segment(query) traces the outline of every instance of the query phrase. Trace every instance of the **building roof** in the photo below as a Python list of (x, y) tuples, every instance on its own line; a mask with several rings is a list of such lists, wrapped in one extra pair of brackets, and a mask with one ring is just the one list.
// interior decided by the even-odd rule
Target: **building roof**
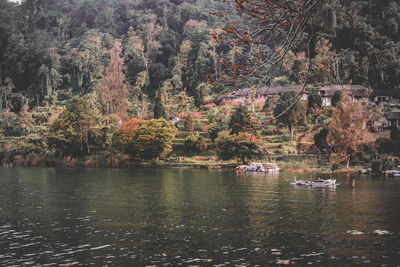
[(400, 120), (400, 109), (396, 109), (392, 110), (389, 114), (388, 112), (387, 117), (389, 120)]
[[(302, 90), (304, 88), (301, 86), (287, 86), (285, 87), (271, 87), (251, 88), (246, 88), (236, 91), (233, 92), (227, 95), (228, 98), (246, 97), (247, 96), (254, 90), (256, 91), (256, 95), (263, 96), (275, 95), (279, 95), (285, 92), (290, 91), (294, 91), (298, 92)], [(304, 92), (307, 93), (307, 91)]]
[(395, 94), (395, 90), (393, 89), (386, 88), (382, 88), (380, 89), (374, 89), (372, 94), (374, 97), (379, 96), (389, 96), (393, 97)]
[(369, 95), (369, 89), (361, 85), (328, 85), (319, 89), (321, 96), (330, 97), (332, 97), (336, 91), (345, 91), (356, 97), (364, 97)]
[(306, 154), (311, 155), (322, 154), (321, 150), (316, 147), (312, 147), (303, 154)]

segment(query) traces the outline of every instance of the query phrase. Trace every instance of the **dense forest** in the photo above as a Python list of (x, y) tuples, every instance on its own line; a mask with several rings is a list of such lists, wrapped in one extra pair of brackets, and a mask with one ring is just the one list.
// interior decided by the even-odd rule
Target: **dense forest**
[[(223, 21), (218, 14), (227, 14), (227, 18), (234, 18), (243, 27), (252, 27), (250, 21), (246, 21), (236, 12), (233, 1), (201, 0), (58, 0), (24, 0), (20, 3), (0, 0), (0, 137), (36, 136), (36, 143), (45, 135), (50, 139), (58, 134), (56, 129), (50, 135), (47, 128), (55, 127), (53, 122), (63, 114), (63, 107), (75, 97), (84, 98), (84, 103), (76, 104), (74, 108), (82, 110), (80, 121), (91, 121), (84, 118), (92, 111), (99, 131), (108, 125), (126, 121), (133, 117), (141, 119), (164, 117), (172, 112), (177, 114), (186, 109), (212, 102), (222, 95), (240, 87), (265, 86), (270, 82), (274, 86), (302, 84), (305, 70), (310, 66), (307, 84), (315, 86), (329, 84), (359, 84), (376, 89), (389, 89), (400, 96), (400, 2), (393, 0), (324, 0), (313, 11), (312, 18), (307, 23), (302, 40), (292, 46), (270, 80), (247, 79), (235, 85), (210, 82), (209, 77), (221, 76), (225, 71), (220, 62), (231, 60), (245, 65), (250, 63), (247, 51), (212, 37), (222, 33)], [(88, 124), (79, 124), (80, 130), (92, 127)], [(82, 150), (82, 140), (89, 138), (87, 133), (80, 140)]]

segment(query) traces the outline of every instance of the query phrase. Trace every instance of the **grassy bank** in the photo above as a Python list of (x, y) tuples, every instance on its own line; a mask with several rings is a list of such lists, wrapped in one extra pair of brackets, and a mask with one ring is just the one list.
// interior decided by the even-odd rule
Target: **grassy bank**
[[(126, 158), (121, 158), (113, 156), (96, 155), (79, 159), (68, 157), (62, 159), (48, 159), (42, 156), (26, 157), (19, 157), (13, 162), (13, 166), (28, 167), (48, 167), (71, 168), (185, 168), (208, 169), (234, 169), (238, 164), (237, 160), (220, 161), (211, 153), (206, 155), (192, 156), (182, 156), (164, 159), (147, 161), (132, 161)], [(305, 156), (287, 155), (285, 156), (277, 156), (263, 161), (275, 162), (284, 171), (294, 173), (311, 173), (315, 172), (322, 173), (333, 173), (328, 162), (319, 161), (313, 156)], [(348, 170), (343, 166), (334, 173), (351, 173), (370, 166), (363, 166), (351, 166)]]

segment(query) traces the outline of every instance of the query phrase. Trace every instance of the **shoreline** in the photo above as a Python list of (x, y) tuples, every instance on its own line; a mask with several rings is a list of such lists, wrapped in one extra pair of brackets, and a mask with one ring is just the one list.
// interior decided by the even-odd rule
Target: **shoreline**
[[(19, 162), (16, 164), (0, 166), (0, 167), (5, 168), (23, 167), (24, 168), (41, 168), (39, 167), (47, 168), (86, 169), (133, 169), (138, 168), (147, 169), (151, 168), (156, 169), (195, 169), (214, 170), (218, 169), (225, 170), (235, 170), (237, 164), (231, 162), (221, 163), (188, 162), (176, 162), (156, 161), (130, 162), (124, 162), (117, 164), (99, 164), (87, 165), (87, 162), (81, 160), (67, 163), (65, 161), (55, 160), (44, 160), (46, 161), (35, 162), (35, 164), (28, 162)], [(326, 174), (353, 174), (358, 172), (358, 170), (367, 168), (365, 166), (352, 166), (348, 169), (344, 168), (339, 169), (332, 172), (329, 166), (324, 165), (318, 166), (302, 163), (304, 162), (282, 162), (276, 161), (281, 170), (288, 173), (303, 174), (319, 173)]]

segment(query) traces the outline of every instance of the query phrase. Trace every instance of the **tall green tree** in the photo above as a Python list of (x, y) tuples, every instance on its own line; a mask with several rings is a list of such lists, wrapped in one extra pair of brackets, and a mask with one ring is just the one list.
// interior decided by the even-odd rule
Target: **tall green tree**
[(167, 115), (164, 106), (163, 99), (163, 95), (161, 90), (159, 90), (156, 95), (155, 99), (154, 110), (154, 118), (157, 119), (162, 118), (166, 118)]
[(229, 124), (229, 129), (231, 129), (231, 134), (237, 134), (242, 131), (244, 131), (250, 126), (251, 122), (250, 118), (250, 114), (246, 106), (240, 104), (231, 116)]
[(58, 155), (66, 155), (77, 156), (90, 153), (91, 141), (94, 141), (94, 130), (95, 122), (93, 118), (92, 108), (89, 105), (88, 101), (82, 98), (74, 97), (57, 118), (50, 125), (46, 137), (48, 145), (55, 150)]
[(305, 123), (305, 117), (306, 109), (304, 104), (300, 101), (296, 100), (297, 93), (294, 91), (289, 91), (283, 93), (280, 97), (278, 103), (275, 108), (273, 113), (275, 117), (277, 117), (276, 121), (283, 124), (288, 127), (290, 135), (290, 142), (294, 141), (293, 140), (294, 132), (295, 127), (301, 125)]

